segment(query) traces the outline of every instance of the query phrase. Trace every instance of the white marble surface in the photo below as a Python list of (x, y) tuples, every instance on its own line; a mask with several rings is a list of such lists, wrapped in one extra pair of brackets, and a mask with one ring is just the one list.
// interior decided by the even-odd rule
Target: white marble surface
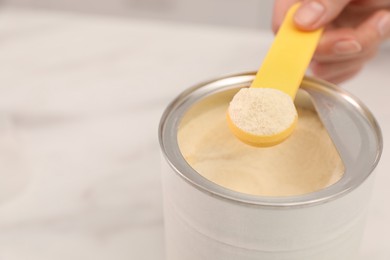
[[(271, 33), (240, 29), (194, 26), (138, 20), (12, 9), (1, 9), (0, 14), (0, 260), (125, 259), (163, 260), (163, 224), (160, 179), (160, 163), (157, 130), (159, 119), (168, 102), (181, 91), (196, 83), (223, 75), (257, 69), (272, 38)], [(375, 187), (362, 246), (361, 259), (390, 260), (389, 236), (390, 232), (390, 209), (387, 201), (390, 195), (390, 160), (386, 148), (389, 144), (390, 122), (389, 98), (390, 94), (390, 49), (383, 49), (377, 58), (356, 78), (343, 86), (368, 105), (382, 126), (386, 149), (378, 167)]]

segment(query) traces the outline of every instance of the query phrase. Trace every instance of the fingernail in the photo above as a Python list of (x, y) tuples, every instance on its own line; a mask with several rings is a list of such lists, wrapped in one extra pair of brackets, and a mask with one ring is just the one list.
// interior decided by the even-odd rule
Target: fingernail
[(384, 37), (388, 36), (390, 33), (390, 14), (386, 14), (380, 19), (377, 25), (378, 26), (378, 30), (381, 36)]
[(321, 3), (314, 1), (313, 1), (304, 6), (297, 11), (294, 17), (295, 22), (300, 25), (303, 26), (309, 26), (313, 24), (320, 19), (320, 17), (324, 14), (325, 10), (325, 8)]
[(355, 40), (344, 40), (336, 43), (333, 47), (333, 49), (334, 53), (339, 54), (347, 55), (350, 54), (354, 54), (360, 52), (362, 49), (362, 45), (361, 47), (360, 43)]

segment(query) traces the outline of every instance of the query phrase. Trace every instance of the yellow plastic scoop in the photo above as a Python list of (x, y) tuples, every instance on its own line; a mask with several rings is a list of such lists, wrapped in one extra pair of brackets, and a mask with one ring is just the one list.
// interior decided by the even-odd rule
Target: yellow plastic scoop
[(287, 138), (294, 131), (297, 121), (297, 113), (293, 101), (315, 50), (322, 32), (322, 29), (314, 31), (302, 31), (297, 28), (293, 21), (294, 14), (300, 4), (299, 3), (292, 6), (288, 12), (275, 38), (273, 43), (264, 60), (263, 63), (250, 87), (241, 89), (234, 97), (230, 104), (227, 116), (228, 125), (232, 131), (240, 140), (251, 145), (258, 146), (270, 146), (278, 144)]

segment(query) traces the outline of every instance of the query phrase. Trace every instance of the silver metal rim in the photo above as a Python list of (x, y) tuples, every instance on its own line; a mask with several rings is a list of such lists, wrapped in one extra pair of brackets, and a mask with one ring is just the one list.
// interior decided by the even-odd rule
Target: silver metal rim
[(346, 194), (358, 187), (364, 180), (370, 176), (380, 159), (383, 147), (382, 134), (379, 126), (375, 118), (366, 106), (355, 97), (341, 88), (321, 80), (309, 77), (305, 77), (301, 88), (318, 88), (334, 95), (340, 95), (348, 101), (352, 103), (356, 110), (364, 116), (374, 131), (377, 139), (377, 150), (369, 171), (361, 173), (358, 177), (345, 176), (338, 182), (328, 187), (318, 191), (298, 196), (274, 197), (249, 195), (231, 190), (218, 185), (206, 179), (196, 172), (186, 161), (181, 154), (176, 137), (181, 118), (190, 106), (195, 102), (201, 98), (223, 90), (248, 86), (253, 79), (255, 74), (254, 72), (238, 74), (213, 80), (199, 84), (183, 92), (175, 99), (171, 102), (162, 115), (159, 127), (159, 141), (162, 152), (170, 166), (181, 178), (201, 191), (209, 194), (218, 198), (228, 200), (234, 203), (243, 203), (251, 206), (273, 208), (294, 208), (311, 206), (316, 205), (330, 201)]

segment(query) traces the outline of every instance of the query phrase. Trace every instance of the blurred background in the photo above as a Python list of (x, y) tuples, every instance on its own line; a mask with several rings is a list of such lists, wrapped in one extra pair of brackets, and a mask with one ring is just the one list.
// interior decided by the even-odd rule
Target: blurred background
[(7, 6), (33, 8), (38, 8), (73, 11), (100, 14), (128, 16), (140, 18), (157, 19), (181, 22), (196, 23), (204, 23), (213, 25), (243, 27), (266, 29), (270, 29), (273, 0), (0, 0), (0, 5)]
[[(186, 88), (200, 82), (225, 75), (257, 69), (272, 41), (271, 22), (273, 0), (0, 0), (0, 260), (86, 260), (129, 259), (152, 260), (162, 259), (164, 244), (160, 157), (157, 135), (157, 128), (162, 112), (173, 98)], [(346, 86), (365, 102), (378, 118), (385, 134), (390, 132), (390, 109), (385, 109), (390, 95), (390, 78), (387, 74), (390, 49), (383, 52), (355, 79)], [(361, 259), (390, 260), (387, 239), (390, 211), (384, 204), (389, 195), (390, 161), (382, 159), (376, 184)]]

